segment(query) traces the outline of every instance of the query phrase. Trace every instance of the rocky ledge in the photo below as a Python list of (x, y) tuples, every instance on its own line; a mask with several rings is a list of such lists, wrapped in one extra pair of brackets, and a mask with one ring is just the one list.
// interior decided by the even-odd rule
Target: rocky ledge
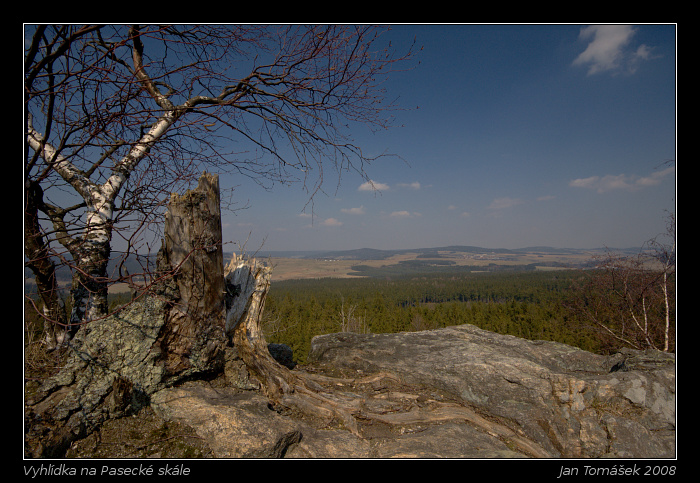
[(151, 396), (151, 407), (160, 417), (190, 426), (208, 444), (213, 457), (370, 458), (414, 457), (435, 458), (675, 458), (675, 356), (656, 352), (623, 351), (611, 356), (596, 355), (559, 343), (527, 340), (485, 331), (469, 324), (437, 330), (394, 334), (338, 333), (314, 337), (308, 365), (295, 369), (314, 382), (329, 401), (349, 407), (359, 424), (352, 432), (329, 413), (313, 418), (272, 405), (257, 391), (255, 381), (246, 376), (234, 354), (228, 356), (226, 384), (192, 382), (161, 390)]

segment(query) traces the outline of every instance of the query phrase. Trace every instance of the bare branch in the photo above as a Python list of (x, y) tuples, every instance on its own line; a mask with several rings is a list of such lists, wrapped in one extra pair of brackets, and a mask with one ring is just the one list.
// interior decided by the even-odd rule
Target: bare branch
[(25, 181), (40, 184), (48, 201), (38, 208), (53, 228), (47, 244), (62, 243), (71, 254), (75, 294), (84, 289), (84, 303), (91, 306), (95, 294), (105, 293), (110, 280), (105, 271), (115, 237), (127, 245), (126, 253), (136, 252), (147, 232), (158, 233), (157, 225), (170, 192), (187, 188), (204, 172), (240, 174), (259, 183), (300, 183), (313, 197), (321, 188), (328, 165), (341, 173), (354, 169), (366, 178), (365, 166), (377, 158), (369, 157), (348, 136), (350, 125), (361, 124), (371, 129), (389, 128), (392, 105), (383, 103), (382, 81), (397, 62), (410, 58), (411, 52), (398, 57), (377, 47), (379, 33), (374, 26), (330, 25), (168, 25), (126, 26), (118, 25), (56, 26), (33, 26), (32, 40), (25, 53), (25, 108), (26, 118)]

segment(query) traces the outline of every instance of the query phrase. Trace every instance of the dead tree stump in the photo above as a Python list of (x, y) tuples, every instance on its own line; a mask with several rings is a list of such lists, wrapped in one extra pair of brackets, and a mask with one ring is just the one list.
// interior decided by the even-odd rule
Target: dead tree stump
[(192, 370), (204, 370), (221, 360), (227, 339), (224, 328), (225, 312), (225, 297), (219, 186), (218, 176), (204, 173), (196, 189), (188, 191), (183, 195), (172, 194), (164, 227), (164, 238), (159, 259), (159, 272), (173, 274), (169, 283), (175, 289), (159, 342), (166, 373), (173, 375)]

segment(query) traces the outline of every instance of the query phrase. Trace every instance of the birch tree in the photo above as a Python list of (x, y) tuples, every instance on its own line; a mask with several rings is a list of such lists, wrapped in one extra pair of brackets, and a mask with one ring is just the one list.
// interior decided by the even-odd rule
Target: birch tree
[(586, 275), (575, 288), (568, 304), (599, 337), (604, 350), (617, 350), (621, 347), (628, 347), (639, 350), (651, 349), (666, 352), (675, 352), (675, 266), (676, 262), (675, 225), (675, 216), (669, 213), (666, 233), (647, 241), (638, 253), (628, 256), (609, 251), (603, 256), (597, 258), (597, 267)]
[[(203, 171), (233, 174), (263, 183), (299, 183), (312, 197), (320, 188), (328, 164), (339, 173), (352, 170), (365, 177), (365, 166), (372, 161), (348, 135), (350, 125), (362, 124), (373, 130), (391, 126), (393, 105), (386, 102), (381, 85), (385, 77), (412, 54), (396, 56), (382, 40), (381, 31), (373, 26), (331, 25), (195, 25), (25, 25), (25, 129), (25, 262), (33, 270), (44, 307), (43, 315), (52, 326), (60, 328), (49, 345), (57, 343), (81, 325), (107, 314), (107, 292), (109, 285), (134, 275), (106, 273), (116, 236), (126, 245), (126, 253), (145, 248), (145, 234), (164, 213), (163, 206), (171, 192), (180, 191), (195, 181)], [(70, 315), (63, 315), (55, 277), (57, 264), (69, 265), (73, 274)]]

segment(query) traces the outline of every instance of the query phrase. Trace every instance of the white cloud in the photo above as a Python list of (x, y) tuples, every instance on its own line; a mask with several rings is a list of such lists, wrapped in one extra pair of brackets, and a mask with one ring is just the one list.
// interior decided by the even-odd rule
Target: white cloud
[(364, 206), (361, 206), (356, 208), (342, 209), (340, 210), (344, 213), (354, 215), (360, 215), (365, 214), (365, 211)]
[(675, 167), (670, 167), (661, 171), (657, 171), (648, 176), (640, 177), (634, 175), (630, 176), (623, 174), (616, 175), (594, 176), (586, 178), (581, 178), (570, 181), (569, 186), (578, 188), (591, 189), (601, 193), (617, 190), (635, 191), (644, 188), (657, 185), (668, 175), (672, 175), (675, 171)]
[(637, 187), (642, 187), (653, 186), (657, 185), (662, 181), (664, 177), (675, 174), (675, 167), (670, 167), (660, 171), (655, 172), (648, 176), (637, 179), (635, 183)]
[(407, 210), (404, 210), (400, 211), (395, 211), (391, 213), (391, 216), (396, 217), (409, 217), (411, 216), (410, 212), (406, 211)]
[(647, 45), (643, 44), (638, 47), (638, 48), (634, 55), (635, 58), (643, 60), (648, 60), (654, 58), (654, 56), (652, 56), (651, 50)]
[(652, 59), (651, 50), (647, 45), (641, 45), (633, 50), (629, 50), (628, 46), (637, 30), (632, 25), (593, 25), (581, 28), (579, 39), (590, 40), (586, 48), (574, 61), (573, 65), (588, 65), (588, 76), (607, 71), (618, 71), (623, 69), (633, 73), (640, 60)]
[(619, 175), (607, 175), (603, 177), (597, 176), (575, 179), (570, 182), (570, 186), (580, 188), (597, 190), (600, 194), (601, 193), (617, 189), (627, 189), (629, 185), (626, 180), (628, 178), (623, 174)]
[(421, 188), (421, 184), (418, 182), (415, 182), (411, 183), (401, 183), (397, 186), (401, 187), (405, 187), (413, 189), (418, 190)]
[(370, 180), (358, 186), (358, 191), (385, 191), (389, 190), (389, 185)]
[(333, 227), (338, 226), (342, 226), (343, 223), (338, 220), (335, 218), (328, 218), (321, 222), (322, 227), (323, 226)]
[(496, 210), (508, 209), (523, 203), (523, 201), (519, 199), (515, 199), (507, 197), (493, 199), (492, 203), (488, 207), (489, 209)]

